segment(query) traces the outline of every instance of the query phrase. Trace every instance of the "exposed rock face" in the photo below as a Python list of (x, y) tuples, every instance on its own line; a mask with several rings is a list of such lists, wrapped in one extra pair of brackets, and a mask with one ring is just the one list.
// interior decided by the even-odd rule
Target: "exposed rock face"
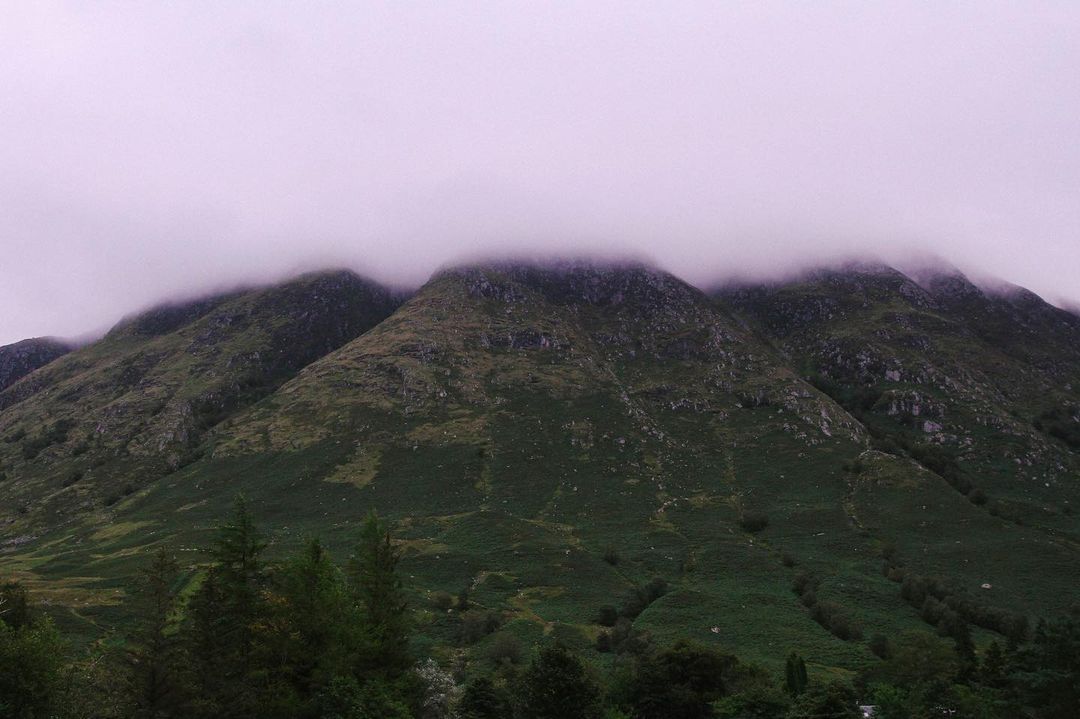
[(0, 391), (4, 390), (28, 374), (71, 351), (71, 347), (63, 342), (48, 338), (27, 339), (10, 345), (0, 347)]
[[(1051, 505), (1068, 506), (1079, 487), (1073, 482), (1080, 468), (1075, 451), (1070, 451), (1073, 434), (1065, 418), (1080, 399), (1080, 317), (1053, 307), (1026, 290), (1008, 287), (997, 290), (981, 289), (955, 270), (923, 270), (915, 281), (889, 268), (848, 267), (813, 272), (785, 283), (726, 288), (717, 295), (747, 317), (823, 388), (864, 421), (887, 447), (924, 457), (930, 466), (955, 478), (965, 473), (982, 483), (988, 491), (1036, 517)], [(958, 462), (955, 466), (921, 446), (931, 441)], [(971, 483), (956, 482), (967, 493)]]

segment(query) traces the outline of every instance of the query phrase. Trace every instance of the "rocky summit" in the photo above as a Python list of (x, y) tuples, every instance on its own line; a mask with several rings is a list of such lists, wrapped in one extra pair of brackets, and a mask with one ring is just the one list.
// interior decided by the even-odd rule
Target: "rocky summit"
[(123, 624), (116, 607), (151, 548), (165, 544), (181, 552), (185, 582), (196, 583), (206, 556), (183, 550), (203, 546), (241, 492), (280, 556), (315, 535), (342, 552), (371, 508), (390, 521), (403, 555), (402, 568), (424, 645), (482, 652), (491, 637), (482, 631), (462, 642), (458, 617), (439, 609), (439, 596), (464, 596), (525, 641), (551, 635), (584, 653), (605, 652), (606, 612), (624, 616), (624, 635), (713, 643), (769, 665), (797, 646), (821, 670), (844, 672), (871, 661), (871, 638), (935, 624), (924, 590), (971, 621), (978, 641), (1021, 635), (1027, 623), (1071, 607), (1080, 561), (1080, 318), (1018, 288), (983, 289), (948, 269), (909, 274), (884, 266), (851, 265), (804, 273), (789, 280), (700, 290), (665, 272), (634, 264), (489, 264), (446, 269), (406, 296), (349, 272), (330, 272), (150, 310), (123, 320), (102, 339), (76, 349), (37, 339), (0, 349), (0, 567), (47, 601), (60, 626), (90, 641)]

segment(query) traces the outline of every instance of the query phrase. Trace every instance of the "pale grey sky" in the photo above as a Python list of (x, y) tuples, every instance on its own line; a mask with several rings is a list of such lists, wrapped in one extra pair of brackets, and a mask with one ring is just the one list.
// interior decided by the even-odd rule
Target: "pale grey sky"
[(350, 265), (380, 279), (416, 284), (443, 263), (478, 254), (593, 252), (644, 255), (694, 283), (706, 284), (733, 272), (758, 275), (863, 252), (901, 258), (912, 252), (934, 252), (963, 267), (1027, 286), (1052, 300), (1080, 300), (1080, 8), (1076, 2), (451, 2), (0, 2), (0, 344), (33, 335), (72, 335), (104, 328), (121, 315), (163, 298), (323, 265)]

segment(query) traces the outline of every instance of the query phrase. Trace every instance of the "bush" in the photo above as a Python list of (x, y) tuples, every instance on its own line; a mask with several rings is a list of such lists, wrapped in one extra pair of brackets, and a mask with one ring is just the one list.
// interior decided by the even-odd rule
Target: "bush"
[(769, 522), (767, 515), (757, 512), (746, 512), (740, 517), (739, 522), (740, 527), (745, 531), (752, 533), (757, 533), (763, 530), (768, 526)]
[(520, 641), (516, 636), (505, 631), (496, 633), (493, 637), (485, 653), (486, 658), (493, 663), (516, 665), (520, 663), (523, 653)]
[(631, 591), (619, 613), (623, 616), (632, 619), (640, 615), (648, 606), (667, 592), (668, 586), (666, 581), (658, 576), (642, 587), (636, 588)]
[(881, 659), (888, 659), (891, 654), (891, 649), (890, 640), (884, 634), (876, 634), (869, 640), (868, 647), (872, 653)]
[(461, 641), (466, 644), (472, 644), (497, 630), (501, 626), (502, 618), (497, 612), (485, 610), (468, 610), (461, 615), (461, 626), (460, 631)]
[(604, 551), (603, 556), (603, 561), (612, 566), (616, 566), (619, 562), (619, 556), (616, 549), (612, 546), (608, 546)]
[(846, 641), (862, 639), (862, 629), (847, 613), (840, 605), (832, 602), (818, 602), (811, 607), (811, 615), (812, 619), (835, 636)]
[(445, 591), (435, 591), (430, 595), (430, 599), (432, 607), (442, 612), (447, 612), (453, 608), (454, 603), (454, 599), (452, 595)]
[(619, 612), (613, 605), (605, 605), (600, 608), (596, 619), (596, 623), (606, 627), (611, 627), (615, 625), (619, 617)]

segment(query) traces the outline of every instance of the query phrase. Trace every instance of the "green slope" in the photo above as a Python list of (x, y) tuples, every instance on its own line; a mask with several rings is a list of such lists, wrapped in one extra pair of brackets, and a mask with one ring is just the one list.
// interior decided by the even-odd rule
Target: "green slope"
[[(858, 358), (852, 382), (819, 358), (880, 357), (886, 372), (895, 349), (945, 323), (942, 335), (955, 345), (946, 359), (918, 361), (925, 348), (905, 354), (893, 391), (948, 397), (946, 390), (906, 377), (954, 377), (953, 361), (988, 346), (975, 330), (958, 334), (937, 305), (912, 306), (892, 284), (856, 278), (859, 289), (836, 286), (744, 289), (719, 302), (671, 276), (641, 267), (488, 265), (444, 271), (376, 326), (308, 364), (293, 377), (189, 439), (189, 462), (107, 506), (68, 515), (40, 509), (80, 498), (68, 489), (40, 500), (48, 468), (70, 441), (29, 461), (2, 455), (19, 473), (11, 497), (35, 497), (25, 518), (14, 517), (0, 562), (73, 611), (64, 621), (90, 635), (117, 622), (117, 593), (154, 543), (170, 542), (192, 563), (237, 491), (244, 491), (280, 553), (317, 534), (341, 554), (371, 507), (393, 520), (406, 552), (404, 567), (420, 613), (422, 641), (433, 648), (460, 643), (461, 621), (428, 601), (434, 592), (468, 592), (475, 607), (498, 614), (506, 630), (530, 639), (548, 634), (588, 650), (602, 628), (594, 620), (603, 605), (621, 605), (632, 590), (662, 576), (671, 590), (640, 613), (633, 626), (661, 638), (688, 637), (721, 644), (747, 657), (774, 663), (796, 648), (820, 666), (846, 671), (871, 660), (865, 639), (922, 623), (883, 570), (883, 553), (896, 573), (946, 576), (954, 595), (1004, 611), (1037, 615), (1067, 607), (1080, 560), (1070, 515), (1021, 526), (976, 504), (904, 452), (873, 449), (892, 425), (909, 434), (923, 431), (889, 413), (887, 402), (864, 411), (844, 394), (867, 383)], [(841, 640), (818, 624), (790, 587), (804, 571), (817, 576), (819, 603), (834, 603), (863, 630), (863, 640)], [(977, 382), (963, 387), (963, 417), (976, 444), (989, 429), (977, 419), (1010, 399)], [(29, 424), (35, 437), (45, 419), (15, 406), (0, 411), (0, 432)], [(152, 342), (173, 342), (213, 323), (223, 304), (182, 326), (169, 327)], [(995, 501), (1034, 502), (998, 486), (1024, 474), (1001, 469), (997, 478), (977, 482)], [(1064, 463), (1072, 458), (1027, 421), (1024, 438)], [(884, 323), (905, 312), (915, 328), (882, 336)], [(177, 379), (175, 395), (191, 396), (200, 374)], [(116, 336), (82, 352), (113, 357)], [(47, 395), (74, 417), (87, 412), (52, 391)], [(118, 464), (105, 464), (100, 479), (133, 476)], [(939, 434), (955, 432), (951, 403)], [(1075, 465), (1066, 464), (1058, 483), (1075, 480)], [(145, 430), (138, 429), (128, 444), (145, 447)], [(937, 302), (913, 282), (920, 302)], [(848, 411), (807, 377), (853, 407)], [(1003, 352), (1004, 361), (1035, 364)], [(829, 339), (819, 353), (815, 332)]]

